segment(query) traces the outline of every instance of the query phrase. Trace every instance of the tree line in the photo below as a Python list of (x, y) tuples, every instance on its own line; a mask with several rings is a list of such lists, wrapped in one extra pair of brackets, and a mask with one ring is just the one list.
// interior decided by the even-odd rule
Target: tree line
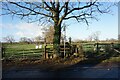
[[(29, 43), (27, 44), (34, 43), (39, 44), (40, 43), (44, 43), (44, 42), (46, 38), (46, 43), (53, 43), (54, 34), (54, 30), (53, 26), (51, 26), (48, 28), (45, 27), (41, 29), (43, 30), (42, 34), (44, 35), (40, 35), (33, 38), (23, 37), (22, 36), (19, 40), (20, 43)], [(9, 35), (4, 37), (3, 36), (3, 40), (7, 42), (8, 43), (14, 43), (15, 41), (15, 39), (13, 35)], [(61, 40), (63, 41), (64, 39), (62, 34)]]

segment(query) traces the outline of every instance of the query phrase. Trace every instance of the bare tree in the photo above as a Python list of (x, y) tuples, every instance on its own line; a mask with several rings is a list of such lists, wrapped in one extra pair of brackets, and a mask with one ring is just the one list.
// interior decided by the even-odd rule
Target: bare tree
[(99, 41), (99, 39), (100, 31), (97, 31), (93, 33), (92, 36), (93, 40), (95, 41)]
[(30, 44), (34, 42), (32, 38), (28, 38), (27, 40), (28, 44)]
[(94, 41), (92, 40), (97, 41), (99, 40), (100, 32), (101, 31), (97, 31), (88, 36), (88, 40), (90, 41)]
[(15, 40), (13, 36), (12, 35), (8, 35), (8, 36), (2, 38), (7, 42), (10, 43), (13, 43)]
[(20, 42), (26, 43), (30, 44), (28, 43), (33, 43), (34, 41), (32, 38), (22, 37), (20, 38)]
[(49, 29), (46, 30), (44, 34), (45, 38), (46, 38), (46, 42), (49, 43), (53, 43), (54, 34), (55, 30), (54, 32), (54, 27), (52, 26), (50, 26)]
[(20, 42), (27, 43), (27, 37), (21, 37), (20, 40)]
[(109, 41), (112, 42), (116, 41), (116, 39), (112, 38), (110, 38)]
[(120, 40), (120, 33), (118, 36), (118, 40)]
[[(47, 27), (45, 28), (44, 26), (43, 31), (43, 35), (45, 39), (46, 37), (46, 42), (49, 43), (53, 43), (54, 35), (54, 33), (55, 31), (53, 26), (49, 26), (51, 27)], [(61, 43), (64, 38), (62, 32), (61, 35), (61, 39), (60, 37), (61, 41)]]
[(93, 36), (91, 35), (88, 36), (88, 41), (92, 41), (93, 40)]
[(36, 38), (35, 36), (35, 41), (37, 44), (44, 40), (42, 36), (37, 36)]
[(53, 49), (54, 47), (54, 53), (58, 53), (59, 56), (59, 54), (60, 48), (59, 50), (60, 45), (61, 31), (62, 27), (61, 26), (63, 22), (64, 21), (70, 19), (74, 19), (79, 22), (85, 22), (88, 26), (89, 24), (89, 20), (91, 19), (95, 19), (96, 21), (96, 15), (99, 13), (103, 14), (104, 13), (108, 13), (110, 11), (109, 8), (112, 5), (104, 3), (97, 2), (99, 1), (97, 0), (90, 0), (90, 2), (80, 2), (80, 0), (77, 1), (79, 2), (70, 2), (70, 0), (68, 0), (65, 2), (60, 2), (60, 0), (54, 0), (50, 2), (46, 2), (45, 0), (42, 0), (42, 2), (12, 2), (8, 1), (6, 2), (2, 2), (2, 11), (3, 9), (2, 15), (9, 15), (9, 14), (13, 16), (17, 16), (21, 18), (22, 19), (28, 20), (28, 22), (35, 22), (37, 21), (43, 23), (47, 23), (49, 22), (53, 24), (54, 26), (54, 31), (55, 29), (53, 43), (54, 44)]

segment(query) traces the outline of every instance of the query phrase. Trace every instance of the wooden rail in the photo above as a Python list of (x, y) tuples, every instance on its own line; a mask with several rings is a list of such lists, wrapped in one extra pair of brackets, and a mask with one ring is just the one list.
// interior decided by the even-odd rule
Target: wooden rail
[(115, 52), (120, 53), (120, 51), (116, 49), (114, 49)]
[[(69, 57), (69, 56), (74, 54), (75, 53), (79, 53), (77, 46), (78, 45), (71, 45), (67, 43), (66, 44), (65, 49), (63, 43), (62, 45), (61, 43), (60, 47), (60, 56), (63, 57)], [(44, 49), (45, 47), (44, 52), (44, 58), (46, 59), (55, 57), (54, 56), (53, 52), (53, 48), (51, 49), (52, 48), (47, 48), (47, 45), (45, 45)], [(64, 50), (65, 50), (65, 54), (64, 55)], [(53, 46), (52, 44), (51, 46)]]

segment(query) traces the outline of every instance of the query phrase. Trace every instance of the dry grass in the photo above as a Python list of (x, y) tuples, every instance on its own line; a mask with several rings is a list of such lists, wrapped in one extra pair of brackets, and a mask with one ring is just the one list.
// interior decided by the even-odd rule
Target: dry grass
[(33, 68), (48, 69), (56, 69), (54, 70), (61, 68), (76, 64), (77, 63), (81, 61), (82, 60), (84, 59), (80, 57), (76, 57), (76, 58), (72, 56), (69, 58), (61, 58), (47, 59), (40, 59), (42, 60), (38, 59), (22, 59), (24, 58), (15, 60), (9, 60), (3, 61), (3, 69), (6, 69), (4, 70), (9, 69), (13, 67), (18, 68)]

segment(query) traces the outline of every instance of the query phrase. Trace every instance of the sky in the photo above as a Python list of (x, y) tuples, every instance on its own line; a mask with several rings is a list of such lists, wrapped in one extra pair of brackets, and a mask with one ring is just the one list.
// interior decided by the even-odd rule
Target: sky
[[(88, 26), (84, 23), (80, 23), (74, 22), (71, 20), (67, 21), (67, 24), (70, 26), (67, 26), (66, 33), (67, 38), (71, 37), (74, 40), (81, 39), (79, 40), (84, 40), (88, 39), (88, 35), (89, 36), (96, 32), (100, 32), (99, 39), (102, 40), (110, 39), (112, 38), (117, 39), (118, 37), (118, 7), (114, 6), (116, 7), (112, 7), (111, 10), (112, 11), (111, 14), (107, 14), (99, 15), (96, 17), (100, 20), (96, 21), (97, 20), (91, 20), (89, 26)], [(24, 37), (33, 38), (40, 35), (42, 36), (42, 32), (41, 28), (44, 27), (37, 24), (39, 23), (27, 23), (27, 22), (16, 17), (13, 17), (13, 18), (9, 15), (5, 15), (7, 16), (3, 16), (1, 17), (0, 15), (0, 35), (3, 35), (1, 36), (0, 37), (0, 41), (4, 41), (3, 38), (4, 37), (10, 35), (14, 36), (15, 40), (18, 41), (19, 41), (20, 37)]]
[(120, 3), (119, 1), (118, 13), (118, 33), (120, 36)]

